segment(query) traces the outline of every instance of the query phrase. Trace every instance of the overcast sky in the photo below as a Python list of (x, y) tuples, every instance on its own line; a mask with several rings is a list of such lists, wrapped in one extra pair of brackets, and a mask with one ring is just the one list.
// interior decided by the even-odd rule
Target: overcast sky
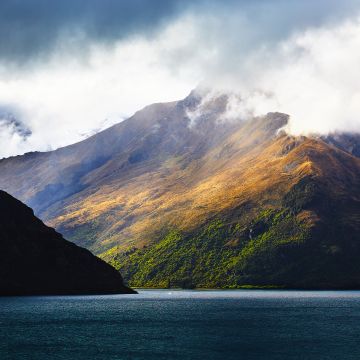
[(295, 134), (312, 132), (347, 131), (359, 131), (360, 78), (360, 1), (346, 0), (221, 0), (123, 0), (0, 0), (0, 157), (36, 150), (47, 150), (79, 141), (90, 134), (125, 118), (149, 103), (176, 100), (184, 97), (201, 82), (211, 87), (241, 93), (242, 104), (234, 104), (233, 108), (257, 114), (280, 110), (289, 113), (292, 118), (289, 131)]

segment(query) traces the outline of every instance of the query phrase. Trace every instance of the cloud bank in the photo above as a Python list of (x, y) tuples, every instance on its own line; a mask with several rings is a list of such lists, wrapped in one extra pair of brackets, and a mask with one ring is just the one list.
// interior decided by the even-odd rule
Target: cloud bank
[(360, 17), (331, 27), (315, 28), (292, 36), (288, 39), (270, 47), (266, 46), (252, 53), (230, 71), (223, 72), (220, 65), (219, 71), (214, 71), (206, 77), (206, 85), (211, 88), (217, 88), (218, 90), (237, 94), (230, 105), (233, 118), (237, 112), (241, 118), (265, 114), (272, 111), (279, 111), (290, 115), (290, 121), (286, 130), (290, 133), (296, 135), (302, 134), (306, 135), (314, 133), (325, 134), (336, 132), (360, 132)]
[(154, 102), (170, 101), (182, 98), (200, 83), (215, 90), (232, 93), (227, 116), (233, 120), (264, 114), (270, 111), (281, 111), (290, 115), (289, 132), (293, 134), (326, 133), (337, 131), (360, 131), (359, 114), (360, 85), (358, 85), (360, 52), (360, 1), (352, 0), (341, 2), (333, 0), (302, 1), (286, 0), (233, 0), (165, 1), (135, 0), (130, 2), (110, 0), (67, 0), (56, 2), (37, 0), (5, 0), (0, 2), (0, 108), (5, 107), (28, 132), (26, 136), (18, 131), (14, 123), (0, 120), (0, 157), (13, 155), (35, 150), (47, 150), (70, 144), (127, 117), (140, 108)]
[(0, 68), (0, 104), (6, 104), (9, 112), (15, 111), (17, 117), (27, 125), (33, 134), (26, 138), (19, 138), (10, 130), (5, 132), (2, 128), (0, 156), (6, 156), (36, 150), (48, 150), (73, 143), (128, 117), (141, 108), (154, 102), (169, 101), (182, 98), (197, 85), (199, 78), (188, 69), (184, 73), (181, 69), (175, 70), (164, 63), (161, 54), (170, 49), (168, 42), (180, 38), (175, 44), (180, 44), (180, 40), (187, 41), (183, 31), (179, 32), (184, 24), (180, 21), (161, 32), (161, 36), (148, 40), (141, 37), (133, 38), (129, 41), (120, 41), (109, 48), (97, 45), (90, 49), (86, 62), (58, 53), (43, 66), (39, 66), (26, 73), (22, 70), (9, 74), (6, 67)]
[(2, 60), (8, 61), (17, 64), (27, 64), (44, 60), (53, 53), (57, 51), (57, 47), (67, 41), (67, 51), (71, 51), (73, 56), (86, 52), (93, 43), (98, 43), (110, 45), (115, 41), (128, 38), (133, 35), (141, 34), (151, 36), (154, 31), (180, 13), (182, 9), (186, 8), (191, 1), (187, 0), (155, 0), (133, 0), (129, 1), (107, 0), (64, 0), (58, 1), (36, 0), (1, 0), (0, 5), (0, 56)]

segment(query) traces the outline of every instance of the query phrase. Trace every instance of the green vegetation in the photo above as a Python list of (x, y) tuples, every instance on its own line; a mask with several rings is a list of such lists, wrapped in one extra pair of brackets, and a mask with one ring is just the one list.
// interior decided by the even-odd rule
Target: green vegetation
[(151, 240), (146, 247), (140, 249), (135, 247), (120, 252), (114, 248), (103, 254), (103, 258), (119, 270), (127, 282), (134, 287), (168, 288), (172, 287), (191, 288), (258, 289), (258, 288), (351, 289), (360, 287), (358, 260), (359, 248), (359, 238), (358, 223), (354, 216), (358, 211), (358, 201), (349, 199), (346, 203), (330, 197), (326, 190), (321, 188), (312, 176), (306, 176), (293, 186), (285, 195), (277, 207), (268, 205), (258, 209), (247, 206), (219, 214), (217, 218), (199, 226), (193, 232), (182, 232), (174, 228), (161, 238)]
[[(283, 269), (280, 253), (285, 253), (307, 240), (309, 236), (309, 229), (297, 221), (289, 209), (265, 209), (249, 224), (242, 226), (238, 223), (231, 224), (219, 219), (214, 220), (192, 233), (181, 233), (175, 229), (170, 231), (164, 238), (143, 249), (132, 248), (118, 255), (115, 248), (102, 255), (119, 270), (132, 287), (159, 287), (164, 288), (171, 287), (194, 288), (256, 288), (281, 287), (286, 286), (286, 278), (266, 276), (267, 273), (275, 275), (280, 272), (276, 265)], [(272, 261), (276, 258), (277, 264)]]

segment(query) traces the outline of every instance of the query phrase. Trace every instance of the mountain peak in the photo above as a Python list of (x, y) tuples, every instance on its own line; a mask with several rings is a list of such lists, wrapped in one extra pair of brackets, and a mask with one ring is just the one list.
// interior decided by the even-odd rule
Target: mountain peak
[[(35, 209), (35, 213), (74, 242), (95, 252), (120, 269), (133, 286), (163, 286), (164, 274), (173, 273), (172, 278), (179, 281), (193, 275), (192, 283), (196, 286), (238, 286), (247, 281), (259, 284), (270, 283), (285, 286), (293, 285), (311, 287), (318, 281), (324, 287), (330, 284), (328, 278), (316, 278), (311, 275), (314, 270), (306, 257), (314, 242), (314, 252), (324, 260), (317, 268), (334, 276), (337, 288), (358, 284), (356, 275), (347, 282), (335, 273), (340, 270), (333, 260), (346, 267), (345, 257), (349, 259), (358, 252), (354, 242), (360, 228), (359, 217), (360, 160), (348, 152), (351, 141), (347, 136), (327, 140), (320, 137), (292, 136), (283, 131), (289, 120), (289, 115), (273, 112), (263, 116), (251, 116), (241, 110), (241, 101), (231, 94), (211, 93), (194, 91), (186, 98), (176, 102), (153, 104), (137, 112), (130, 118), (81, 142), (52, 152), (36, 154), (0, 161), (0, 186), (15, 195)], [(297, 266), (306, 268), (306, 273), (294, 283), (294, 277), (299, 270)], [(266, 275), (258, 273), (263, 260), (267, 269)], [(174, 255), (179, 258), (180, 268), (174, 265)], [(336, 246), (340, 249), (333, 257), (329, 255)], [(291, 266), (285, 262), (289, 257), (294, 260)], [(207, 255), (212, 259), (211, 266), (206, 261)], [(279, 270), (274, 269), (272, 264), (278, 264)], [(351, 233), (348, 240), (342, 235)], [(213, 276), (210, 268), (216, 269)]]

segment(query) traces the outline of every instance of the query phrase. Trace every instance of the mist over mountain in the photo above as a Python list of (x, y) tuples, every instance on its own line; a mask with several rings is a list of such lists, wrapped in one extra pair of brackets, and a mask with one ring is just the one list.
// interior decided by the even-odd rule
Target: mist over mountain
[(282, 112), (291, 116), (286, 130), (292, 135), (327, 134), (334, 132), (359, 132), (358, 108), (359, 86), (356, 80), (359, 76), (359, 2), (355, 0), (340, 1), (324, 0), (299, 2), (278, 0), (234, 1), (205, 0), (193, 1), (161, 1), (159, 7), (146, 0), (137, 0), (125, 5), (111, 0), (104, 2), (93, 0), (87, 2), (65, 0), (59, 4), (30, 0), (25, 3), (1, 2), (0, 7), (1, 26), (0, 37), (0, 104), (10, 104), (21, 113), (21, 121), (33, 133), (24, 140), (12, 132), (11, 127), (2, 127), (0, 157), (56, 149), (82, 140), (99, 129), (103, 129), (103, 123), (115, 124), (129, 117), (137, 110), (151, 103), (178, 100), (199, 84), (221, 93), (235, 94), (233, 108), (249, 116), (263, 116), (270, 112)]
[(357, 288), (360, 284), (360, 270), (357, 264), (360, 222), (360, 160), (358, 156), (359, 137), (353, 134), (335, 133), (329, 136), (291, 136), (284, 131), (289, 121), (289, 116), (281, 113), (269, 113), (264, 116), (234, 118), (233, 97), (227, 93), (209, 96), (201, 91), (194, 91), (181, 101), (149, 105), (126, 120), (79, 143), (50, 152), (28, 154), (0, 160), (0, 186), (35, 209), (36, 214), (72, 241), (91, 250), (119, 269), (132, 286), (160, 286), (235, 287), (247, 285), (313, 288)]

